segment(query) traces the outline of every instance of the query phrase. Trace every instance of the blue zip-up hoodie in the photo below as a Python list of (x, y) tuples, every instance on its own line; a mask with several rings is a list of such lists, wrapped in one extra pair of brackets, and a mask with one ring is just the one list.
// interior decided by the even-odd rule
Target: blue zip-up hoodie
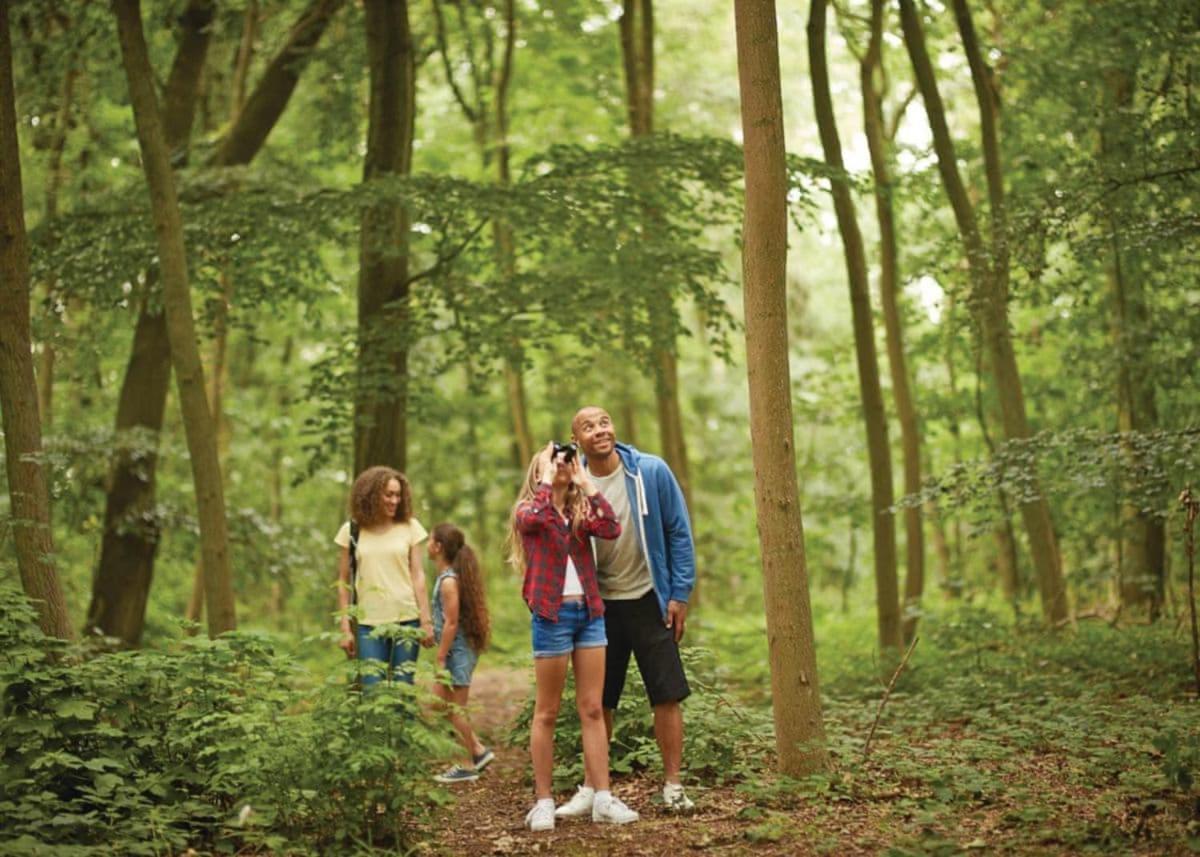
[(651, 572), (653, 586), (664, 618), (669, 600), (688, 602), (695, 580), (695, 556), (688, 512), (682, 490), (666, 462), (658, 456), (641, 452), (627, 444), (616, 442), (616, 447), (625, 471), (625, 482), (639, 543)]

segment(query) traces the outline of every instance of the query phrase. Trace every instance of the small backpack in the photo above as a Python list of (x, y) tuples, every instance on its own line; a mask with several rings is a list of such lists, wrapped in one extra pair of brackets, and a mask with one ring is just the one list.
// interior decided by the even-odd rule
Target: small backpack
[(353, 607), (357, 605), (357, 570), (358, 566), (357, 553), (359, 530), (359, 526), (355, 521), (350, 520), (350, 529), (349, 560), (350, 576), (350, 606)]

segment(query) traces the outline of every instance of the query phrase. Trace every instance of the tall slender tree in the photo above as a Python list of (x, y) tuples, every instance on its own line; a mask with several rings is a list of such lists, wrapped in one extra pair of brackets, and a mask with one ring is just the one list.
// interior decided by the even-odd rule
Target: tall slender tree
[[(1137, 270), (1137, 255), (1123, 238), (1118, 223), (1117, 204), (1128, 199), (1129, 191), (1106, 204), (1105, 225), (1109, 234), (1105, 276), (1112, 308), (1111, 334), (1116, 362), (1117, 429), (1128, 439), (1132, 433), (1152, 432), (1158, 425), (1153, 377), (1145, 355), (1148, 312), (1142, 277)], [(1165, 527), (1161, 520), (1142, 510), (1137, 502), (1127, 498), (1121, 502), (1120, 515), (1118, 586), (1122, 607), (1145, 609), (1155, 618), (1162, 608), (1165, 585)], [(1123, 165), (1132, 161), (1130, 117), (1134, 107), (1134, 80), (1137, 69), (1111, 68), (1104, 79), (1102, 121), (1099, 137), (1100, 157), (1107, 169), (1119, 174)], [(1128, 440), (1123, 443), (1124, 453), (1135, 469), (1139, 464), (1133, 444)]]
[[(80, 70), (76, 62), (71, 62), (64, 75), (58, 103), (52, 123), (46, 183), (44, 216), (46, 221), (51, 221), (59, 215), (59, 202), (61, 189), (65, 179), (64, 156), (69, 130), (73, 122), (76, 85)], [(43, 430), (50, 433), (53, 429), (54, 401), (54, 387), (57, 351), (53, 337), (46, 337), (42, 342), (36, 374), (39, 394), (39, 409)], [(52, 276), (45, 285), (47, 296), (53, 299), (55, 290), (55, 281)], [(55, 302), (48, 299), (47, 304), (51, 305)]]
[[(650, 136), (654, 130), (655, 51), (655, 25), (653, 0), (623, 0), (619, 26), (626, 90), (626, 101), (630, 133), (634, 139)], [(690, 508), (692, 504), (691, 480), (680, 403), (678, 373), (675, 345), (665, 327), (659, 335), (653, 355), (656, 401), (662, 454), (676, 475)], [(670, 293), (656, 296), (659, 303), (668, 303), (654, 310), (654, 317), (665, 322), (672, 317), (669, 304)], [(653, 229), (653, 212), (647, 212), (647, 229)], [(697, 592), (693, 591), (691, 604), (695, 605)], [(647, 288), (660, 288), (651, 281)]]
[[(903, 646), (896, 563), (895, 520), (891, 508), (894, 502), (891, 457), (874, 334), (865, 249), (850, 188), (844, 178), (835, 177), (831, 182), (831, 191), (843, 246), (849, 286), (860, 394), (867, 437), (871, 486), (877, 619), (880, 648), (892, 662), (898, 661)], [(837, 173), (844, 174), (844, 161), (832, 103), (825, 46), (826, 0), (812, 0), (807, 27), (807, 39), (815, 112), (826, 163)]]
[[(484, 16), (475, 22), (460, 3), (454, 4), (462, 37), (467, 84), (460, 82), (456, 74), (443, 0), (433, 0), (436, 39), (447, 83), (464, 116), (470, 124), (485, 173), (494, 171), (495, 180), (503, 188), (512, 184), (509, 132), (509, 92), (513, 76), (518, 24), (514, 0), (504, 0), (500, 21), (504, 29), (499, 33), (492, 20)], [(515, 335), (508, 343), (503, 368), (517, 467), (524, 468), (534, 455), (534, 442), (529, 420), (523, 370), (523, 344)], [(496, 264), (503, 281), (513, 283), (517, 270), (515, 236), (511, 226), (504, 217), (498, 216), (491, 221)], [(483, 39), (472, 36), (476, 25), (482, 30)], [(499, 60), (495, 55), (499, 44)]]
[[(402, 469), (406, 466), (409, 331), (408, 214), (403, 204), (388, 200), (372, 204), (362, 213), (358, 291), (359, 383), (355, 399), (355, 471), (378, 463)], [(364, 0), (370, 85), (367, 146), (363, 176), (364, 182), (411, 173), (415, 110), (415, 64), (406, 0)]]
[(64, 596), (53, 560), (54, 550), (46, 474), (41, 461), (41, 428), (31, 346), (29, 248), (25, 223), (17, 130), (11, 35), (9, 20), (9, 0), (0, 0), (0, 408), (4, 437), (5, 460), (12, 514), (12, 530), (22, 588), (36, 603), (41, 628), (46, 635), (71, 640), (73, 634)]
[[(981, 138), (992, 219), (992, 243), (986, 246), (979, 229), (976, 214), (958, 169), (957, 158), (924, 36), (924, 32), (914, 0), (898, 0), (904, 39), (929, 121), (942, 182), (953, 211), (972, 280), (971, 306), (984, 346), (988, 350), (1005, 433), (1007, 440), (1022, 440), (1031, 436), (1022, 386), (1008, 319), (1008, 257), (1003, 182), (992, 90), (987, 83), (978, 46), (963, 3), (956, 3), (956, 11), (980, 107)], [(1059, 550), (1048, 503), (1042, 496), (1021, 503), (1020, 507), (1038, 580), (1043, 614), (1047, 622), (1060, 623), (1068, 617), (1067, 595)]]
[[(142, 296), (129, 359), (120, 390), (116, 419), (118, 446), (106, 499), (104, 534), (86, 627), (136, 646), (140, 639), (159, 535), (154, 515), (157, 478), (157, 451), (170, 381), (170, 350), (166, 329), (166, 317), (157, 301)], [(286, 41), (263, 72), (229, 132), (243, 142), (237, 146), (220, 145), (212, 166), (239, 166), (250, 162), (266, 141), (267, 133), (283, 113), (315, 46), (344, 0), (312, 0), (290, 30)], [(185, 161), (197, 104), (197, 89), (207, 53), (213, 10), (212, 0), (189, 0), (180, 21), (179, 45), (168, 79), (163, 106), (163, 122), (167, 142), (176, 160)], [(200, 615), (198, 608), (188, 611), (193, 619)]]
[(803, 775), (826, 767), (827, 754), (818, 682), (801, 513), (797, 481), (788, 349), (786, 283), (787, 239), (787, 174), (776, 16), (774, 0), (735, 0), (735, 19), (744, 152), (746, 196), (743, 235), (743, 282), (752, 452), (755, 474), (755, 502), (762, 563), (772, 690), (772, 704), (780, 771), (789, 775)]
[[(872, 168), (875, 208), (880, 237), (880, 261), (879, 292), (884, 321), (889, 369), (903, 453), (904, 491), (909, 496), (921, 489), (921, 442), (919, 418), (905, 349), (899, 269), (899, 258), (893, 197), (895, 187), (892, 172), (894, 135), (904, 108), (898, 109), (890, 124), (884, 114), (883, 34), (885, 13), (884, 0), (871, 0), (869, 43), (859, 62), (864, 114), (864, 126)], [(903, 634), (906, 643), (914, 635), (924, 588), (925, 570), (924, 534), (920, 507), (910, 506), (904, 510), (906, 569), (903, 604)]]
[[(158, 278), (153, 274), (147, 278), (146, 291), (141, 300), (130, 357), (119, 396), (117, 414), (117, 446), (107, 495), (100, 558), (85, 622), (85, 633), (94, 632), (120, 639), (127, 647), (140, 644), (158, 539), (158, 529), (154, 516), (157, 463), (157, 434), (162, 428), (171, 376), (170, 350), (165, 314), (148, 293)], [(193, 124), (200, 81), (207, 55), (215, 10), (212, 0), (191, 0), (179, 18), (178, 44), (164, 91), (162, 118), (166, 145), (184, 162)]]
[(209, 633), (214, 636), (236, 627), (236, 612), (228, 547), (227, 523), (215, 432), (209, 407), (192, 311), (182, 220), (141, 20), (140, 0), (113, 0), (120, 44), (150, 196), (163, 290), (163, 307), (166, 318), (172, 365), (177, 383), (197, 499), (202, 561), (204, 568)]

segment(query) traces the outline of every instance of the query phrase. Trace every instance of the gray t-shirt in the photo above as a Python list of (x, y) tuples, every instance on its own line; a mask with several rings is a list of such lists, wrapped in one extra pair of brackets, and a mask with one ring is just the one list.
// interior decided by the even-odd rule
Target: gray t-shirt
[(626, 472), (622, 464), (614, 472), (606, 476), (591, 475), (592, 480), (612, 507), (621, 527), (621, 535), (615, 540), (595, 539), (598, 583), (602, 598), (612, 600), (633, 600), (641, 597), (651, 590), (653, 585), (649, 568), (639, 542), (638, 525), (634, 515), (625, 481)]

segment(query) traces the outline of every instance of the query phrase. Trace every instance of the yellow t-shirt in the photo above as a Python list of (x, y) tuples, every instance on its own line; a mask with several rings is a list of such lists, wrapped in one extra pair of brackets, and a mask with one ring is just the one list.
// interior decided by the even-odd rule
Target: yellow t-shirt
[[(372, 626), (385, 623), (411, 621), (419, 618), (419, 612), (413, 589), (409, 564), (409, 549), (427, 539), (427, 532), (415, 517), (404, 523), (395, 523), (384, 532), (373, 532), (361, 527), (358, 534), (357, 599), (361, 624)], [(348, 548), (350, 544), (350, 524), (346, 521), (333, 539), (341, 547)]]

